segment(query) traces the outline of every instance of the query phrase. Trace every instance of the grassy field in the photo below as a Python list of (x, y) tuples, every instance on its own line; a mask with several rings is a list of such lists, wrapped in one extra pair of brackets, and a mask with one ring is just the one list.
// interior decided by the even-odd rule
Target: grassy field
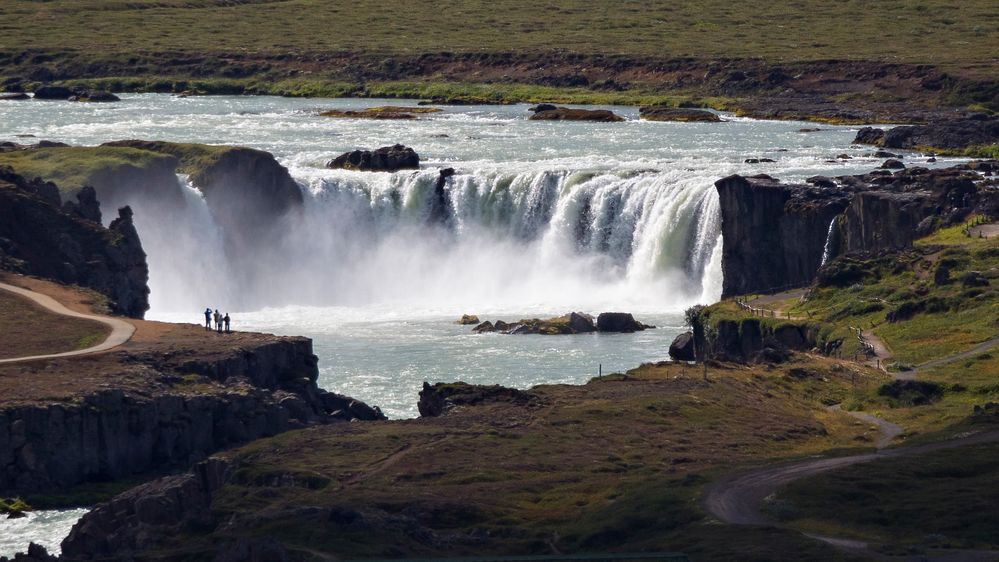
[(55, 2), (6, 0), (0, 6), (0, 50), (10, 52), (28, 48), (94, 51), (96, 60), (118, 54), (151, 52), (275, 54), (279, 53), (356, 52), (393, 55), (445, 52), (468, 53), (547, 53), (556, 51), (589, 54), (710, 58), (763, 58), (773, 62), (830, 59), (859, 59), (972, 68), (994, 65), (999, 47), (999, 13), (991, 0), (886, 0), (875, 7), (861, 0), (801, 0), (759, 4), (707, 0), (674, 2), (625, 0), (616, 3), (555, 0), (540, 4), (523, 0), (452, 0), (431, 3), (391, 0), (375, 3), (310, 0), (66, 0)]
[[(500, 402), (477, 405), (441, 418), (323, 427), (288, 433), (251, 444), (227, 454), (239, 465), (231, 481), (213, 502), (212, 511), (222, 520), (240, 521), (239, 526), (221, 526), (216, 531), (194, 530), (160, 545), (163, 551), (193, 551), (244, 532), (275, 537), (297, 553), (323, 553), (349, 558), (459, 555), (682, 550), (701, 559), (786, 560), (843, 558), (830, 548), (785, 531), (770, 529), (737, 529), (708, 524), (698, 504), (702, 486), (715, 475), (736, 465), (863, 447), (869, 428), (840, 413), (826, 411), (824, 403), (841, 400), (849, 393), (850, 375), (827, 361), (804, 358), (780, 368), (717, 368), (703, 382), (700, 370), (681, 366), (646, 366), (579, 386), (560, 385), (536, 387), (528, 404)], [(787, 369), (806, 366), (815, 376), (788, 376)]]
[(12, 167), (17, 173), (30, 178), (39, 177), (55, 183), (65, 195), (74, 193), (85, 185), (94, 185), (100, 182), (100, 178), (121, 173), (123, 169), (143, 169), (155, 166), (172, 166), (173, 159), (166, 155), (133, 148), (117, 147), (99, 147), (58, 147), (0, 153), (0, 164)]
[(999, 548), (999, 509), (999, 489), (994, 485), (999, 479), (999, 445), (989, 444), (964, 447), (909, 457), (882, 460), (800, 480), (779, 493), (778, 497), (785, 520), (802, 529), (900, 544), (917, 544), (927, 547), (970, 548)]
[(53, 314), (16, 295), (0, 290), (0, 359), (71, 351), (96, 345), (105, 339), (110, 330), (105, 325), (95, 322)]

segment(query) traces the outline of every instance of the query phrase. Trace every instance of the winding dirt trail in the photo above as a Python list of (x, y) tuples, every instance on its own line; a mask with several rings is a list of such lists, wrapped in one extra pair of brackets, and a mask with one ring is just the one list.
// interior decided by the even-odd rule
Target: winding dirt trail
[[(904, 432), (902, 427), (864, 412), (843, 412), (849, 415), (877, 426), (880, 434), (875, 444), (876, 452), (839, 457), (810, 459), (780, 463), (747, 472), (730, 475), (710, 485), (705, 491), (702, 501), (705, 510), (724, 523), (742, 525), (775, 525), (776, 523), (762, 512), (762, 505), (766, 499), (791, 482), (825, 472), (878, 459), (906, 456), (970, 445), (999, 441), (999, 430), (987, 431), (927, 444), (885, 449), (893, 440)], [(999, 553), (992, 551), (931, 549), (928, 553), (928, 559), (956, 562), (994, 561), (999, 559)], [(912, 372), (892, 374), (896, 379), (912, 379), (918, 370), (944, 365), (979, 354), (999, 344), (999, 335), (964, 352), (924, 363)], [(822, 541), (841, 549), (859, 554), (881, 558), (870, 550), (870, 545), (863, 541), (805, 533), (809, 537)], [(833, 411), (842, 410), (839, 404), (828, 408)], [(878, 345), (872, 341), (878, 354)], [(891, 357), (885, 345), (883, 350)], [(875, 335), (874, 340), (883, 344)]]
[(775, 523), (761, 511), (761, 505), (766, 498), (776, 492), (779, 488), (796, 480), (839, 468), (879, 459), (906, 456), (976, 444), (999, 441), (999, 429), (933, 443), (883, 450), (871, 453), (839, 457), (811, 459), (783, 463), (724, 478), (709, 487), (703, 499), (704, 508), (714, 517), (725, 523), (745, 525), (769, 525)]
[(97, 353), (113, 349), (130, 340), (136, 329), (133, 324), (122, 319), (114, 317), (82, 313), (71, 310), (51, 297), (31, 290), (0, 282), (0, 288), (28, 299), (55, 314), (94, 321), (107, 325), (111, 328), (111, 332), (102, 343), (83, 349), (59, 353), (11, 358), (0, 360), (0, 364), (16, 363), (44, 359), (62, 358)]

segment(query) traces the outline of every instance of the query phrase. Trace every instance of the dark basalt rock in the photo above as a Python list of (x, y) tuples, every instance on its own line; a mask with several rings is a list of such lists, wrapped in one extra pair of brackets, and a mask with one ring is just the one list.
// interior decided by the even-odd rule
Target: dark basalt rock
[(114, 94), (106, 91), (94, 90), (87, 90), (76, 94), (67, 99), (71, 101), (103, 103), (120, 101), (120, 98)]
[(452, 201), (446, 189), (447, 179), (453, 176), (456, 171), (452, 168), (444, 168), (439, 171), (439, 175), (434, 187), (434, 197), (431, 201), (431, 206), (429, 214), (429, 220), (430, 224), (436, 224), (446, 226), (452, 226), (451, 222), (454, 212)]
[(696, 361), (693, 332), (686, 332), (679, 335), (674, 339), (669, 348), (669, 356), (675, 361)]
[(740, 176), (731, 176), (716, 182), (721, 204), (723, 242), (723, 296), (729, 296), (793, 285), (803, 285), (810, 282), (820, 264), (831, 220), (846, 208), (850, 199), (843, 191), (806, 185), (788, 186), (767, 177), (748, 178)]
[(895, 159), (888, 159), (882, 163), (880, 167), (883, 169), (904, 169), (905, 165), (899, 160)]
[(446, 383), (438, 383), (432, 386), (425, 381), (419, 395), (418, 409), (422, 417), (435, 417), (446, 415), (457, 408), (465, 406), (474, 406), (499, 402), (526, 405), (537, 399), (531, 393), (497, 385), (488, 386), (480, 385), (470, 385), (464, 382)]
[(30, 181), (0, 166), (0, 268), (90, 288), (108, 297), (111, 311), (140, 319), (148, 308), (148, 268), (145, 255), (133, 224), (131, 208), (125, 207), (119, 209), (118, 217), (106, 229), (99, 224), (100, 210), (91, 190), (82, 191), (77, 203), (62, 206), (56, 186), (37, 180)]
[(12, 558), (0, 557), (0, 562), (57, 562), (59, 558), (49, 554), (44, 547), (33, 542), (30, 542), (26, 553), (17, 553)]
[(376, 421), (386, 419), (379, 409), (347, 396), (328, 392), (317, 387), (318, 363), (308, 338), (276, 337), (271, 340), (218, 354), (189, 357), (182, 351), (166, 354), (133, 354), (127, 362), (140, 365), (154, 377), (159, 373), (168, 379), (177, 373), (205, 377), (205, 383), (217, 383), (219, 387), (215, 392), (174, 392), (170, 386), (160, 386), (152, 395), (133, 395), (117, 389), (98, 390), (75, 402), (0, 408), (0, 495), (54, 491), (88, 481), (111, 481), (166, 468), (184, 468), (223, 448), (309, 425), (351, 421)]
[(341, 155), (327, 163), (327, 168), (363, 171), (382, 171), (393, 172), (404, 169), (418, 169), (420, 160), (418, 154), (411, 148), (399, 144), (391, 146), (379, 148), (373, 151), (365, 150), (356, 150)]
[(654, 326), (644, 324), (635, 320), (631, 313), (613, 312), (606, 312), (598, 315), (596, 325), (598, 332), (608, 332), (629, 333), (654, 328)]
[(624, 121), (624, 118), (608, 110), (600, 110), (574, 109), (562, 107), (556, 107), (553, 109), (547, 109), (548, 104), (543, 104), (546, 108), (541, 110), (536, 109), (534, 113), (529, 119), (534, 120), (584, 121), (605, 122), (617, 122)]
[(67, 100), (76, 93), (69, 88), (60, 86), (43, 86), (38, 88), (34, 92), (34, 99), (45, 100)]
[(938, 224), (954, 224), (973, 211), (991, 215), (999, 209), (999, 191), (984, 185), (989, 182), (973, 171), (991, 169), (990, 160), (945, 169), (909, 168), (894, 172), (882, 168), (863, 175), (829, 178), (810, 178), (809, 184), (783, 184), (767, 176), (733, 176), (716, 181), (721, 207), (723, 242), (723, 296), (771, 291), (810, 284), (819, 267), (833, 217), (841, 216), (834, 228), (834, 254), (895, 250), (910, 246), (917, 237), (928, 235)]
[(150, 537), (178, 533), (185, 529), (215, 525), (210, 508), (212, 497), (231, 477), (233, 472), (227, 461), (210, 459), (197, 465), (191, 472), (164, 478), (138, 486), (97, 507), (82, 518), (62, 544), (63, 558), (71, 560), (113, 559), (120, 560), (129, 558), (131, 554), (154, 545)]
[(858, 144), (872, 144), (886, 148), (913, 149), (928, 147), (957, 150), (974, 145), (987, 145), (999, 143), (999, 118), (979, 115), (969, 118), (937, 121), (923, 125), (911, 125), (895, 127), (886, 131), (869, 127), (862, 128), (854, 140)]
[(696, 122), (722, 122), (721, 118), (716, 114), (707, 110), (684, 108), (676, 108), (660, 106), (647, 106), (640, 108), (639, 113), (641, 118), (646, 120), (655, 121)]

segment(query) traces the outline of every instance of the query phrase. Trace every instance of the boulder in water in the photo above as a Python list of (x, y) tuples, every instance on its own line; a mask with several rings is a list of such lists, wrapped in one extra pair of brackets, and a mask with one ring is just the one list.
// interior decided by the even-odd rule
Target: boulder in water
[(365, 150), (357, 150), (345, 153), (327, 163), (327, 168), (363, 171), (385, 171), (392, 172), (404, 169), (419, 169), (419, 156), (413, 149), (399, 144), (391, 146), (379, 148), (373, 151)]
[(103, 103), (120, 101), (119, 97), (112, 93), (105, 91), (96, 90), (92, 91), (88, 90), (89, 91), (84, 91), (68, 98), (70, 101), (89, 102), (99, 102)]
[(497, 331), (492, 322), (488, 321), (484, 321), (476, 326), (473, 331), (477, 333), (487, 333)]
[(74, 91), (69, 88), (61, 86), (44, 86), (37, 88), (34, 92), (34, 99), (55, 100), (67, 100), (74, 95)]
[(600, 332), (611, 332), (628, 333), (653, 328), (655, 326), (646, 325), (634, 319), (632, 313), (612, 312), (606, 312), (600, 314), (597, 318), (597, 330)]
[[(541, 104), (535, 108), (535, 113), (529, 118), (532, 120), (551, 120), (574, 121), (617, 122), (624, 121), (624, 118), (608, 110), (598, 110), (576, 109), (557, 107), (553, 109), (548, 109), (549, 104)], [(544, 107), (544, 109), (537, 109), (537, 107)]]
[(884, 169), (904, 169), (905, 165), (899, 160), (895, 159), (889, 159), (882, 163), (880, 167)]
[(480, 322), (479, 318), (475, 315), (464, 314), (457, 322), (460, 325), (464, 325), (479, 324)]
[(696, 361), (695, 354), (693, 333), (688, 331), (677, 336), (671, 344), (669, 348), (669, 355), (675, 361)]
[(661, 106), (648, 106), (640, 108), (639, 112), (642, 119), (653, 121), (696, 122), (720, 122), (721, 118), (716, 114), (707, 110), (687, 108), (677, 108)]

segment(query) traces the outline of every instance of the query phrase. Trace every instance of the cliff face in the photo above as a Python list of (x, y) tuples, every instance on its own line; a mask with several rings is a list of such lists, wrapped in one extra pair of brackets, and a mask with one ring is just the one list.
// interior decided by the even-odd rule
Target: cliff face
[(910, 246), (916, 237), (919, 224), (926, 218), (934, 214), (935, 207), (926, 193), (910, 194), (870, 192), (862, 192), (855, 195), (846, 211), (845, 218), (842, 224), (842, 247), (846, 253), (865, 252), (876, 252)]
[(148, 270), (145, 254), (134, 227), (130, 207), (119, 209), (118, 216), (107, 229), (101, 226), (99, 206), (92, 190), (84, 189), (79, 192), (77, 202), (61, 206), (58, 190), (54, 185), (35, 180), (30, 181), (0, 166), (0, 268), (91, 288), (108, 297), (111, 311), (140, 319), (148, 308)]
[(719, 194), (722, 219), (723, 247), (723, 296), (774, 289), (790, 285), (808, 284), (819, 268), (830, 222), (845, 209), (848, 200), (840, 194), (809, 187), (785, 185), (767, 176), (748, 178), (736, 175), (720, 180), (715, 184)]
[(118, 352), (119, 367), (137, 370), (149, 383), (147, 393), (113, 388), (95, 391), (78, 400), (0, 408), (0, 495), (56, 490), (84, 482), (114, 480), (155, 470), (186, 467), (222, 448), (313, 424), (339, 421), (384, 419), (380, 411), (354, 399), (324, 391), (316, 386), (317, 361), (308, 338), (274, 338), (263, 344), (200, 358), (185, 357), (183, 352), (141, 354)]
[(191, 183), (201, 191), (223, 229), (239, 236), (273, 224), (290, 211), (300, 208), (303, 198), (301, 190), (286, 168), (280, 165), (271, 153), (244, 147), (173, 143), (160, 141), (125, 140), (106, 143), (101, 147), (116, 147), (122, 149), (138, 149), (176, 158), (176, 170), (189, 174)]
[(916, 238), (930, 233), (938, 226), (957, 223), (971, 213), (978, 212), (994, 215), (999, 208), (999, 192), (990, 176), (999, 170), (999, 162), (992, 160), (933, 170), (917, 167), (891, 172), (881, 169), (866, 175), (810, 178), (808, 184), (783, 184), (768, 176), (743, 177), (736, 175), (716, 181), (721, 206), (723, 241), (723, 296), (772, 291), (776, 289), (810, 284), (820, 266), (827, 240), (832, 237), (832, 255), (900, 249), (911, 245)]

